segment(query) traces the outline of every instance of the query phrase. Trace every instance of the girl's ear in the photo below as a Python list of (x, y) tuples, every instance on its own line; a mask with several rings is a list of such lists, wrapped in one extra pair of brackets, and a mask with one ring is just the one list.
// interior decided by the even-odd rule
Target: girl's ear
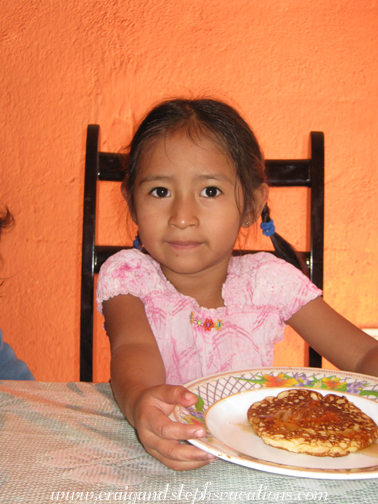
[(121, 193), (127, 204), (129, 209), (130, 215), (134, 223), (137, 224), (137, 221), (135, 212), (132, 208), (132, 207), (129, 195), (122, 183), (121, 188)]
[(253, 209), (247, 209), (242, 222), (241, 227), (246, 228), (250, 227), (253, 224), (258, 220), (265, 205), (268, 199), (269, 193), (269, 188), (267, 184), (263, 183), (254, 191), (253, 200), (254, 200)]

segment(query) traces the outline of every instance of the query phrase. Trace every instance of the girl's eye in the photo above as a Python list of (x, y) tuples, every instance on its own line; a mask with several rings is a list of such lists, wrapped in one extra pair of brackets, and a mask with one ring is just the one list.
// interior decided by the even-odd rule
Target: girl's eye
[(209, 186), (202, 190), (201, 195), (209, 198), (213, 198), (221, 194), (221, 192), (219, 188), (213, 186)]
[(164, 198), (170, 195), (169, 190), (166, 188), (162, 187), (158, 187), (154, 189), (149, 193), (155, 197), (160, 198)]

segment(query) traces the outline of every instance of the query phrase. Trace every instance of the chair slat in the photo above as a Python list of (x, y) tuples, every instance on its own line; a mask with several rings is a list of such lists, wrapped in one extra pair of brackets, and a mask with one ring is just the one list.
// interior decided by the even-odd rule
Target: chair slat
[[(271, 186), (305, 186), (310, 187), (311, 183), (310, 171), (311, 169), (311, 160), (305, 159), (303, 160), (266, 160), (266, 165), (267, 183)], [(99, 152), (99, 167), (98, 176), (99, 180), (121, 182), (124, 177), (124, 167), (127, 159), (126, 155), (114, 153), (109, 153)]]
[(273, 187), (289, 187), (287, 186), (298, 187), (302, 186), (311, 187), (311, 160), (306, 159), (304, 160), (266, 160), (266, 165), (267, 183)]
[(126, 160), (126, 156), (121, 154), (113, 153), (109, 153), (99, 152), (99, 165), (98, 176), (99, 180), (113, 181), (118, 182), (122, 182), (124, 175), (124, 168)]
[[(94, 273), (98, 274), (101, 267), (107, 259), (116, 253), (122, 250), (126, 250), (132, 247), (112, 246), (95, 246), (95, 250)], [(261, 252), (266, 252), (275, 253), (271, 251), (251, 250), (235, 250), (234, 253), (235, 256)], [(310, 252), (300, 252), (304, 258), (309, 268), (310, 262)]]

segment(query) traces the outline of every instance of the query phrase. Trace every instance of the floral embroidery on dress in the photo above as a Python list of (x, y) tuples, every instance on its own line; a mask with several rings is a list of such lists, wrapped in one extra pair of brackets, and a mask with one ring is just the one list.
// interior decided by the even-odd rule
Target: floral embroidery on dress
[(205, 331), (211, 331), (211, 329), (214, 329), (218, 331), (222, 329), (223, 321), (219, 319), (215, 322), (210, 318), (206, 318), (204, 322), (200, 318), (195, 318), (193, 312), (191, 312), (190, 317), (190, 323), (195, 325), (199, 327), (203, 327)]

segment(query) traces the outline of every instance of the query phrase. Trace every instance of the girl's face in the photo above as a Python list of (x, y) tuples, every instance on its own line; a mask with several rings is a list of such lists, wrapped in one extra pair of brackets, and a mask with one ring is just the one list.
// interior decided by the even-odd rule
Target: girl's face
[(162, 271), (169, 280), (176, 275), (197, 275), (224, 267), (226, 275), (228, 264), (241, 223), (240, 209), (243, 205), (242, 192), (238, 191), (235, 169), (232, 163), (216, 143), (206, 138), (200, 138), (195, 143), (183, 132), (179, 132), (157, 142), (142, 158), (135, 184), (135, 212), (134, 219), (138, 225), (140, 238), (144, 246), (151, 256), (161, 264)]

